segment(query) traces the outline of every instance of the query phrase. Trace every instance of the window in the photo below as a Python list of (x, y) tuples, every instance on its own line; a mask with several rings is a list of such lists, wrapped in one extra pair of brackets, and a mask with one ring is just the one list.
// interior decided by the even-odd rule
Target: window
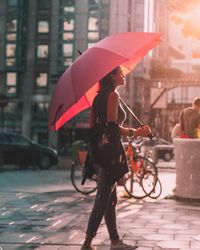
[(90, 48), (96, 44), (97, 43), (88, 42), (88, 48)]
[(47, 119), (48, 112), (49, 108), (49, 102), (33, 102), (32, 105), (32, 119), (34, 120), (38, 118), (45, 120)]
[(8, 0), (8, 6), (17, 6), (18, 0)]
[(36, 77), (36, 81), (37, 87), (46, 87), (47, 85), (47, 75), (48, 77), (47, 73), (39, 73), (39, 76)]
[(17, 37), (15, 33), (9, 33), (11, 34), (7, 33), (6, 37), (7, 41), (16, 41), (16, 37)]
[(75, 4), (74, 0), (64, 0), (64, 12), (69, 13), (69, 12), (74, 13), (75, 9)]
[(48, 73), (44, 72), (39, 72), (36, 74), (35, 83), (35, 93), (38, 94), (43, 94), (47, 93), (48, 89)]
[(60, 0), (60, 28), (62, 33), (59, 36), (58, 59), (59, 68), (64, 69), (71, 64), (73, 60), (74, 50), (74, 39), (75, 19), (75, 0)]
[(37, 48), (37, 57), (40, 58), (47, 58), (48, 56), (48, 45), (38, 45)]
[(16, 59), (14, 58), (6, 58), (6, 63), (5, 61), (6, 65), (7, 66), (14, 66), (16, 62)]
[(89, 0), (89, 4), (88, 9), (89, 9), (88, 16), (88, 36), (87, 34), (88, 40), (88, 48), (89, 48), (95, 43), (99, 40), (99, 29), (100, 11), (100, 5), (99, 1), (95, 0)]
[(65, 20), (63, 24), (64, 25), (63, 30), (66, 31), (70, 31), (74, 29), (74, 20), (72, 19), (67, 19), (69, 20)]
[(15, 57), (16, 44), (7, 44), (6, 47), (6, 57)]
[(6, 114), (21, 114), (22, 112), (22, 107), (21, 103), (19, 103), (13, 102), (9, 100), (8, 104), (5, 109)]
[(68, 57), (64, 58), (64, 65), (67, 66), (71, 65), (73, 61), (73, 59), (71, 58), (66, 58)]
[(19, 135), (20, 136), (16, 135), (13, 135), (15, 136), (10, 136), (10, 144), (12, 145), (27, 146), (31, 144), (29, 140), (28, 142), (28, 140), (24, 138)]
[(67, 32), (63, 34), (63, 40), (66, 40), (64, 41), (69, 40), (73, 40), (74, 38), (74, 33), (72, 32)]
[(16, 32), (17, 30), (17, 20), (15, 19), (10, 19), (12, 20), (8, 20), (7, 23), (7, 31), (10, 32)]
[(73, 44), (67, 43), (69, 44), (63, 44), (63, 53), (64, 57), (72, 57), (73, 55)]
[(91, 31), (91, 30), (94, 31), (98, 31), (99, 27), (98, 22), (98, 18), (96, 17), (89, 17), (88, 20), (88, 30)]
[(7, 13), (5, 13), (6, 19), (6, 44), (4, 50), (5, 50), (5, 54), (4, 65), (7, 71), (15, 71), (19, 70), (19, 71), (23, 70), (24, 65), (23, 64), (24, 60), (24, 56), (26, 52), (26, 49), (24, 45), (25, 43), (26, 35), (27, 15), (25, 14), (27, 10), (27, 5), (28, 7), (27, 1), (15, 0), (7, 0)]
[(9, 96), (15, 95), (17, 91), (17, 74), (14, 72), (9, 72), (8, 74), (7, 72), (6, 79), (6, 90), (8, 91), (6, 91)]
[(88, 39), (91, 40), (98, 40), (99, 38), (99, 32), (88, 32)]
[(38, 33), (48, 33), (49, 31), (49, 22), (47, 21), (38, 21), (38, 31), (37, 29)]
[(36, 104), (37, 108), (37, 112), (40, 113), (44, 114), (48, 114), (49, 104), (48, 102), (39, 102), (37, 103)]

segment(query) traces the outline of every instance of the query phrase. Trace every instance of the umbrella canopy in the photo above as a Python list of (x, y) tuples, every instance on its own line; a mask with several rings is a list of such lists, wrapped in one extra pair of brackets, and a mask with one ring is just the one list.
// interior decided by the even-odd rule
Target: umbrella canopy
[(97, 93), (98, 87), (98, 81), (115, 68), (120, 65), (122, 68), (125, 75), (134, 69), (137, 64), (146, 54), (150, 50), (160, 42), (160, 34), (155, 33), (135, 32), (128, 32), (124, 33), (121, 33), (109, 36), (98, 42), (92, 47), (86, 50), (82, 55), (77, 58), (71, 66), (67, 68), (67, 69), (60, 78), (55, 88), (51, 102), (49, 112), (49, 119), (48, 123), (49, 129), (57, 130), (65, 124), (69, 120), (77, 114), (90, 107)]

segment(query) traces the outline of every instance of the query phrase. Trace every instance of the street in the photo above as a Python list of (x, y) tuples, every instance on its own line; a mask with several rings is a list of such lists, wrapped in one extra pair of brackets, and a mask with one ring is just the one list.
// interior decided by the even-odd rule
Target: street
[[(30, 249), (51, 250), (78, 250), (83, 242), (85, 230), (89, 214), (93, 203), (94, 195), (84, 196), (76, 192), (70, 182), (70, 171), (65, 169), (60, 170), (56, 170), (43, 171), (39, 170), (15, 171), (1, 172), (0, 177), (0, 250), (26, 250)], [(159, 176), (163, 186), (163, 191), (162, 195), (159, 199), (155, 200), (148, 198), (142, 200), (128, 199), (123, 197), (123, 187), (119, 187), (118, 198), (117, 216), (119, 227), (119, 232), (125, 242), (138, 245), (140, 250), (177, 249), (191, 249), (191, 246), (199, 246), (194, 249), (200, 249), (199, 224), (200, 226), (200, 211), (199, 207), (195, 205), (195, 207), (188, 205), (181, 207), (180, 203), (173, 200), (163, 198), (171, 194), (175, 184), (175, 169), (160, 170)], [(98, 250), (109, 249), (109, 241), (104, 221), (103, 221), (94, 242)], [(196, 237), (195, 244), (191, 241), (193, 237)]]

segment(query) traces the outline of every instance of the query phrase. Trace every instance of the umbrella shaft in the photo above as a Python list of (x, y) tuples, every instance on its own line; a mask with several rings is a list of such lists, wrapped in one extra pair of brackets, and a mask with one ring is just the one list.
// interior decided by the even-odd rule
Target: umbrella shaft
[(119, 100), (126, 108), (129, 112), (139, 124), (140, 126), (144, 126), (144, 125), (139, 119), (128, 106), (120, 97)]

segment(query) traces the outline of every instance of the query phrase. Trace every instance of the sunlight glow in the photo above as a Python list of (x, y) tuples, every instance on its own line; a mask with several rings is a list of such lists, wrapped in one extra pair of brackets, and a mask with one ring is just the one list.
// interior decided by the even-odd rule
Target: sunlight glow
[(200, 5), (199, 7), (192, 11), (191, 13), (191, 17), (193, 20), (194, 21), (199, 24), (200, 20)]

